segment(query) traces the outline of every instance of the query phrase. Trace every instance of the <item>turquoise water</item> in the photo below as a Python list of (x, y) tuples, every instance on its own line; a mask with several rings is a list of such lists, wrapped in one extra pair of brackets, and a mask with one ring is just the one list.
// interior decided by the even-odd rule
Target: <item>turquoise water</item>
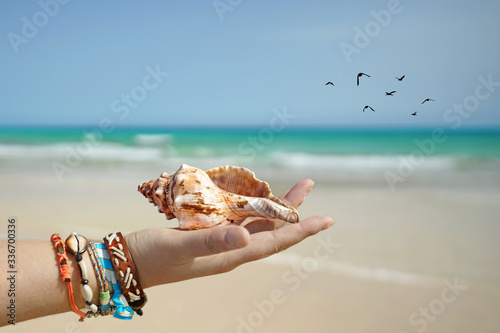
[[(0, 128), (0, 145), (48, 145), (62, 143), (71, 143), (89, 141), (87, 133), (91, 134), (104, 144), (111, 143), (126, 146), (157, 145), (163, 143), (160, 139), (155, 141), (154, 136), (163, 135), (170, 136), (170, 143), (182, 149), (187, 153), (192, 152), (196, 148), (203, 147), (211, 149), (215, 153), (231, 152), (243, 144), (246, 147), (255, 147), (258, 151), (272, 150), (297, 151), (324, 154), (405, 154), (415, 149), (415, 140), (421, 140), (432, 139), (432, 129), (426, 130), (372, 130), (298, 129), (286, 130), (278, 132), (269, 128), (221, 129), (162, 129), (140, 128), (115, 129), (107, 134), (97, 128)], [(456, 131), (450, 130), (444, 131), (445, 141), (437, 143), (435, 154), (455, 155), (460, 154), (479, 157), (500, 157), (500, 130), (482, 131), (478, 130)], [(152, 139), (147, 141), (147, 135)]]
[(89, 127), (85, 128), (0, 128), (0, 161), (18, 160), (63, 161), (75, 156), (85, 163), (141, 163), (176, 164), (185, 162), (213, 164), (230, 163), (264, 167), (269, 166), (296, 169), (310, 168), (355, 170), (360, 169), (390, 169), (396, 167), (404, 158), (425, 156), (426, 167), (432, 169), (444, 169), (469, 167), (496, 170), (500, 170), (500, 130), (448, 130), (433, 134), (433, 129), (410, 130), (306, 129), (241, 128), (235, 129), (193, 129), (177, 128), (171, 129), (135, 128), (113, 129), (106, 132), (98, 128)]

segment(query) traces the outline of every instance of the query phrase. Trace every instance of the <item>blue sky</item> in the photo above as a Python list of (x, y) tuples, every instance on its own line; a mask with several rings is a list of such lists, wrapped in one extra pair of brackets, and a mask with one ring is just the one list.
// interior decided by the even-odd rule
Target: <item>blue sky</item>
[[(0, 5), (0, 74), (0, 125), (95, 125), (108, 118), (117, 126), (266, 126), (278, 110), (291, 115), (290, 126), (409, 127), (434, 126), (446, 127), (500, 126), (500, 42), (499, 1), (435, 1), (425, 0), (355, 1), (259, 1), (237, 0), (202, 1), (100, 1), (42, 0), (38, 2), (2, 1)], [(356, 75), (359, 71), (372, 75), (356, 87)], [(377, 112), (361, 112), (365, 105), (371, 105)], [(385, 91), (397, 90), (393, 97), (385, 96)], [(405, 79), (400, 82), (393, 77), (405, 74)], [(426, 98), (433, 98), (434, 102), (420, 104)], [(324, 86), (327, 81), (335, 82), (335, 86)]]

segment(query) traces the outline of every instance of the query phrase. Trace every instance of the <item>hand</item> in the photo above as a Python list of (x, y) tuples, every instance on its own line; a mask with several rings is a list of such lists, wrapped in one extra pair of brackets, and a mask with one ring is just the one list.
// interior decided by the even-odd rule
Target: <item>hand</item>
[[(216, 227), (209, 229), (187, 231), (178, 229), (158, 228), (145, 229), (126, 235), (126, 240), (135, 263), (143, 287), (145, 288), (229, 271), (244, 263), (264, 258), (276, 253), (280, 252), (312, 235), (330, 227), (334, 222), (329, 216), (307, 218), (298, 223), (285, 226), (283, 221), (251, 218), (247, 219), (239, 226), (233, 225)], [(295, 207), (299, 206), (312, 189), (314, 185), (313, 181), (305, 179), (298, 183), (290, 190), (279, 198), (285, 202)]]

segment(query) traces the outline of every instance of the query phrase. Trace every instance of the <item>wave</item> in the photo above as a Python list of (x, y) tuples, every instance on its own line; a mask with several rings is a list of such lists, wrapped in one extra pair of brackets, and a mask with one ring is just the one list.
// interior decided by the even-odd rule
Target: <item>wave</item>
[(133, 137), (133, 141), (135, 145), (142, 146), (168, 146), (171, 142), (173, 138), (173, 136), (168, 134), (138, 134)]
[(194, 146), (176, 146), (170, 135), (141, 135), (135, 135), (132, 146), (114, 142), (102, 142), (94, 144), (90, 141), (72, 142), (62, 142), (51, 144), (14, 144), (0, 143), (0, 160), (40, 160), (59, 161), (71, 158), (77, 158), (87, 163), (105, 163), (120, 162), (161, 164), (175, 167), (183, 163), (190, 164), (205, 168), (226, 164), (233, 164), (245, 166), (251, 168), (287, 170), (291, 172), (302, 171), (312, 171), (336, 177), (352, 173), (361, 174), (382, 174), (386, 171), (396, 171), (400, 168), (409, 167), (418, 168), (419, 172), (443, 172), (459, 170), (485, 170), (498, 172), (500, 168), (500, 158), (483, 159), (473, 158), (463, 155), (446, 155), (424, 156), (402, 155), (316, 154), (305, 152), (292, 152), (276, 151), (264, 152), (257, 154), (251, 158), (233, 152), (221, 150), (214, 147), (200, 145)]
[(83, 160), (108, 162), (111, 161), (153, 161), (161, 158), (161, 150), (156, 148), (144, 147), (140, 148), (111, 143), (104, 143), (93, 146), (87, 143), (72, 143), (61, 143), (49, 145), (38, 145), (0, 144), (0, 159), (22, 159), (27, 160), (31, 159), (46, 160), (57, 160), (69, 158), (78, 158)]
[(286, 169), (296, 169), (323, 170), (339, 170), (343, 171), (354, 170), (379, 171), (382, 170), (397, 169), (401, 164), (408, 163), (417, 166), (427, 168), (434, 170), (448, 170), (454, 168), (456, 162), (456, 158), (451, 156), (432, 156), (419, 158), (411, 155), (319, 155), (304, 153), (274, 153), (274, 157), (278, 165)]
[(184, 163), (205, 169), (209, 169), (220, 165), (231, 164), (238, 164), (237, 160), (231, 155), (214, 154), (211, 150), (200, 147), (192, 147), (191, 153), (181, 152), (173, 146), (159, 144), (160, 140), (155, 143), (149, 138), (139, 146), (130, 146), (108, 142), (92, 145), (85, 142), (63, 142), (55, 144), (36, 145), (30, 144), (0, 144), (0, 161), (17, 161), (47, 163), (57, 162), (71, 164), (77, 163), (102, 165), (120, 163), (157, 165), (162, 167), (166, 170), (175, 170)]

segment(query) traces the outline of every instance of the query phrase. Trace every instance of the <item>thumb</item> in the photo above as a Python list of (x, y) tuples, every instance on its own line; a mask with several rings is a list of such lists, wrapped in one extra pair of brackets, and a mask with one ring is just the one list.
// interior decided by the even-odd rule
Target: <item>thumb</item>
[(184, 249), (184, 255), (193, 258), (203, 256), (211, 255), (232, 250), (241, 248), (247, 246), (250, 240), (250, 235), (246, 228), (238, 226), (227, 226), (223, 227), (217, 227), (209, 229), (189, 231), (186, 231), (186, 237), (183, 237), (181, 248)]

